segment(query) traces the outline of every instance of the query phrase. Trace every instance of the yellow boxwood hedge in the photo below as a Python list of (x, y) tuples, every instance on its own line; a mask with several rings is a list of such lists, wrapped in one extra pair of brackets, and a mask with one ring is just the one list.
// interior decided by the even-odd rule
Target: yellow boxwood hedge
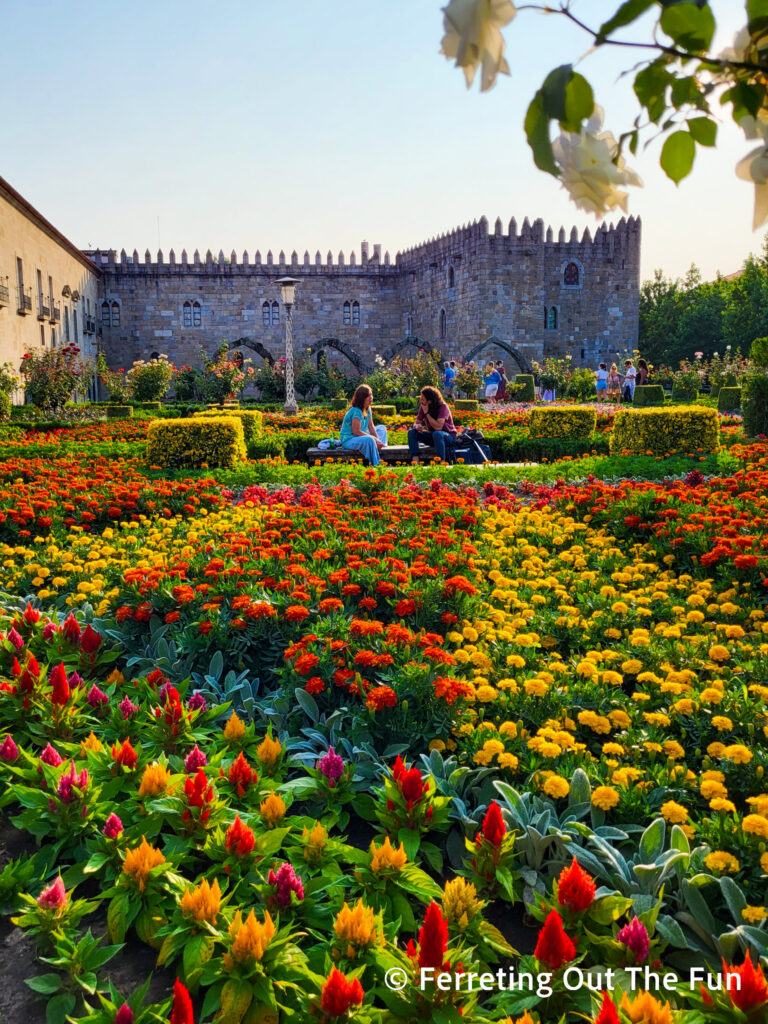
[(225, 408), (223, 409), (208, 409), (194, 413), (195, 418), (202, 417), (207, 418), (224, 416), (237, 418), (242, 422), (245, 440), (246, 444), (261, 437), (263, 430), (263, 414), (257, 410), (248, 410), (236, 408)]
[(158, 419), (151, 422), (147, 434), (147, 459), (149, 464), (172, 468), (180, 467), (198, 468), (204, 465), (230, 468), (247, 457), (242, 420), (233, 415), (173, 420)]
[(596, 410), (592, 408), (576, 406), (544, 407), (531, 409), (529, 427), (531, 436), (558, 439), (576, 439), (589, 437), (596, 431)]
[(613, 432), (610, 439), (610, 449), (612, 453), (668, 455), (673, 453), (692, 454), (716, 452), (719, 445), (719, 418), (716, 409), (692, 405), (688, 406), (655, 407), (640, 409), (618, 409), (615, 414)]

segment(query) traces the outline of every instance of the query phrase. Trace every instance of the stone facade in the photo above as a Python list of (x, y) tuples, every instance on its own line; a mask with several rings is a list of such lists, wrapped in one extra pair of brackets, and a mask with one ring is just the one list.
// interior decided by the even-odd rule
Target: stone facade
[[(26, 349), (40, 350), (72, 341), (78, 345), (86, 358), (95, 357), (98, 341), (97, 312), (101, 290), (99, 268), (69, 241), (5, 181), (0, 177), (0, 363), (9, 362), (17, 368)], [(13, 400), (23, 402), (23, 392), (19, 391)]]
[(211, 353), (224, 338), (250, 356), (279, 359), (284, 348), (284, 326), (277, 279), (288, 274), (300, 279), (292, 323), (296, 354), (326, 352), (330, 361), (364, 370), (372, 366), (378, 354), (386, 359), (415, 347), (439, 350), (445, 358), (484, 360), (502, 358), (513, 374), (550, 355), (571, 355), (574, 365), (591, 366), (637, 347), (641, 224), (632, 217), (613, 226), (602, 225), (595, 234), (546, 230), (542, 220), (509, 223), (506, 233), (499, 219), (491, 232), (486, 218), (398, 254), (394, 262), (375, 245), (362, 244), (360, 258), (317, 254), (238, 255), (169, 253), (168, 257), (99, 251), (86, 253), (101, 273), (99, 322), (111, 367), (129, 367), (134, 360), (165, 352), (177, 365), (200, 363), (201, 349)]

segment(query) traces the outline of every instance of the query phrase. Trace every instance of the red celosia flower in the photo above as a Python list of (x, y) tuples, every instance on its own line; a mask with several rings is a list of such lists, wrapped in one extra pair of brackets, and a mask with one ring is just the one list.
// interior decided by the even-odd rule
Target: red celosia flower
[(752, 964), (750, 953), (747, 952), (745, 962), (740, 966), (728, 966), (723, 959), (723, 987), (729, 994), (734, 1005), (748, 1015), (751, 1010), (768, 1003), (768, 987), (761, 966)]
[(125, 767), (130, 770), (135, 768), (138, 761), (138, 757), (137, 753), (133, 747), (128, 737), (121, 745), (113, 744), (112, 749), (112, 758), (116, 765)]
[(244, 857), (251, 853), (254, 847), (255, 841), (255, 837), (253, 831), (246, 825), (242, 821), (236, 813), (235, 821), (229, 828), (226, 833), (225, 840), (225, 847), (230, 853), (234, 853), (238, 857)]
[(434, 900), (426, 910), (424, 924), (419, 933), (419, 943), (418, 964), (420, 968), (433, 968), (435, 972), (443, 971), (448, 942), (448, 925), (443, 916), (440, 906)]
[(236, 789), (238, 796), (242, 797), (250, 784), (256, 781), (256, 773), (249, 765), (242, 752), (240, 752), (237, 758), (230, 767), (228, 775), (228, 780)]
[(607, 992), (603, 992), (603, 999), (599, 1013), (595, 1020), (594, 1024), (620, 1024), (620, 1020), (618, 1014), (615, 1004)]
[(349, 979), (334, 966), (323, 985), (321, 997), (321, 1010), (330, 1018), (346, 1016), (351, 1007), (361, 1004), (364, 996), (364, 991), (358, 978)]
[(62, 878), (59, 875), (56, 880), (49, 886), (43, 890), (37, 899), (37, 902), (40, 907), (47, 910), (61, 910), (66, 906), (68, 898)]
[(63, 663), (59, 663), (54, 669), (49, 678), (53, 688), (50, 701), (54, 704), (63, 705), (67, 703), (71, 696), (66, 671)]
[(499, 848), (506, 832), (506, 826), (503, 819), (500, 808), (496, 802), (492, 801), (489, 806), (482, 824), (481, 833), (478, 838), (481, 842), (483, 838), (493, 846)]
[(574, 856), (571, 866), (562, 870), (559, 878), (556, 893), (557, 901), (561, 906), (570, 908), (573, 912), (580, 912), (590, 907), (595, 897), (596, 887), (594, 880), (578, 863)]
[(536, 958), (549, 966), (551, 970), (557, 970), (564, 964), (575, 958), (576, 949), (574, 944), (564, 931), (562, 920), (557, 911), (553, 910), (547, 917), (543, 926), (540, 930), (534, 954)]
[(403, 796), (408, 802), (409, 805), (418, 802), (421, 798), (426, 788), (423, 781), (421, 773), (417, 768), (411, 768), (400, 775), (398, 779), (398, 784)]
[[(205, 806), (213, 799), (213, 785), (209, 783), (204, 769), (200, 767), (193, 778), (186, 778), (184, 785), (184, 791), (189, 807), (196, 807), (201, 809), (200, 822), (205, 825), (210, 815), (210, 808)], [(191, 817), (188, 809), (183, 812), (184, 821)]]
[(81, 635), (81, 630), (79, 624), (71, 612), (62, 625), (61, 630), (65, 638), (72, 643), (79, 642)]
[(174, 996), (169, 1020), (169, 1024), (194, 1024), (193, 1009), (189, 992), (177, 977), (174, 986)]
[(114, 1024), (134, 1024), (134, 1014), (133, 1012), (126, 1002), (118, 1010), (116, 1015)]
[(95, 632), (89, 623), (83, 632), (80, 642), (80, 646), (82, 651), (87, 654), (92, 654), (96, 652), (102, 643), (102, 639), (101, 635)]

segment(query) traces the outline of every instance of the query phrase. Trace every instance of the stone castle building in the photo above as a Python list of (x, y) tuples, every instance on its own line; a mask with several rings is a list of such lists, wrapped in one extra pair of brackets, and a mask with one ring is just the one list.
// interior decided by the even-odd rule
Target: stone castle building
[[(543, 221), (489, 225), (485, 218), (398, 254), (394, 260), (378, 246), (363, 241), (360, 254), (273, 255), (224, 253), (153, 255), (100, 250), (79, 252), (0, 178), (0, 281), (21, 265), (14, 299), (10, 281), (0, 293), (0, 361), (20, 358), (23, 346), (56, 344), (68, 337), (93, 350), (98, 344), (114, 369), (163, 353), (179, 366), (200, 363), (201, 350), (211, 354), (224, 338), (247, 355), (275, 361), (284, 353), (284, 317), (277, 278), (288, 275), (299, 279), (292, 332), (297, 355), (325, 356), (350, 371), (371, 369), (378, 355), (386, 360), (416, 347), (440, 352), (444, 358), (484, 360), (502, 358), (513, 374), (550, 355), (571, 355), (574, 365), (594, 366), (599, 360), (632, 350), (637, 344), (641, 224), (632, 217), (613, 226), (601, 225), (595, 234), (546, 230)], [(45, 311), (63, 304), (67, 315), (58, 330)], [(22, 319), (43, 326), (42, 332), (18, 328)]]

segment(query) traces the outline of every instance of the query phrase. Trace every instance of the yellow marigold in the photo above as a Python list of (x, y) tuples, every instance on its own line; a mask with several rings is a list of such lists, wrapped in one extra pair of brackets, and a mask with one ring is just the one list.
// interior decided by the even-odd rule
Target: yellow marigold
[(703, 703), (720, 703), (723, 699), (723, 693), (718, 689), (714, 687), (707, 687), (700, 693), (700, 698)]
[(761, 854), (760, 864), (762, 869), (764, 873), (768, 874), (768, 852)]
[(707, 750), (709, 756), (718, 758), (722, 757), (723, 753), (726, 748), (724, 744), (718, 741), (716, 741), (708, 745)]
[(613, 670), (603, 670), (602, 677), (604, 683), (614, 686), (620, 686), (623, 682), (623, 676), (619, 673)]
[(257, 757), (262, 764), (270, 768), (274, 766), (282, 753), (282, 748), (279, 740), (273, 740), (268, 734), (257, 748), (256, 753)]
[(440, 739), (432, 739), (429, 743), (428, 749), (431, 751), (434, 750), (441, 752), (446, 749), (446, 745), (444, 741)]
[(743, 919), (751, 923), (758, 923), (767, 917), (766, 908), (763, 906), (754, 906), (748, 905), (742, 909), (741, 914)]
[(397, 849), (392, 847), (388, 835), (381, 846), (377, 847), (372, 839), (370, 846), (370, 852), (371, 856), (370, 869), (372, 873), (378, 874), (384, 871), (393, 870), (398, 871), (408, 862), (402, 841)]
[(140, 892), (144, 893), (149, 874), (152, 869), (164, 863), (165, 859), (162, 853), (147, 842), (143, 835), (141, 843), (138, 847), (127, 850), (123, 864), (123, 872), (134, 880)]
[(733, 802), (723, 797), (715, 797), (710, 801), (709, 806), (711, 810), (720, 813), (735, 813), (736, 807)]
[(303, 857), (309, 864), (318, 864), (322, 858), (324, 854), (328, 839), (326, 828), (319, 822), (310, 830), (305, 825), (302, 832), (302, 841), (304, 845)]
[(661, 814), (666, 820), (673, 824), (682, 824), (688, 819), (688, 812), (686, 808), (680, 804), (673, 801), (667, 801), (661, 807)]
[(499, 725), (498, 730), (499, 734), (506, 737), (513, 738), (517, 736), (518, 731), (516, 723), (511, 721), (505, 721)]
[(525, 680), (524, 687), (527, 695), (532, 696), (541, 697), (545, 696), (548, 691), (548, 684), (541, 679), (535, 678), (533, 679)]
[(507, 770), (514, 771), (518, 768), (519, 760), (517, 756), (508, 752), (506, 752), (498, 756), (497, 763), (499, 767)]
[(700, 792), (703, 798), (709, 800), (725, 798), (728, 796), (728, 790), (724, 785), (716, 780), (704, 780), (699, 787)]
[(748, 834), (759, 836), (764, 839), (768, 839), (768, 818), (758, 814), (749, 814), (744, 817), (742, 821), (742, 831)]
[(91, 731), (88, 737), (81, 742), (80, 751), (80, 757), (85, 758), (88, 751), (99, 752), (104, 749), (102, 744), (95, 735), (93, 731)]
[(630, 716), (622, 710), (617, 709), (608, 714), (609, 719), (615, 728), (622, 729), (629, 728), (631, 721)]
[(496, 756), (504, 752), (504, 745), (502, 741), (495, 739), (484, 741), (483, 750), (487, 752), (491, 757)]
[(648, 992), (640, 992), (631, 1002), (626, 994), (622, 998), (621, 1009), (626, 1015), (631, 1024), (674, 1024), (672, 1010), (668, 1002), (662, 1003)]
[(640, 673), (643, 667), (641, 661), (637, 659), (629, 659), (621, 663), (621, 669), (623, 673), (631, 675), (636, 675)]
[(709, 648), (709, 658), (713, 661), (720, 663), (729, 660), (730, 656), (730, 653), (726, 647), (720, 644), (716, 644)]
[(554, 799), (561, 799), (567, 797), (570, 791), (570, 784), (566, 779), (558, 775), (552, 775), (547, 779), (542, 788), (545, 794)]
[(286, 812), (286, 806), (282, 798), (279, 794), (272, 792), (264, 801), (260, 803), (259, 809), (264, 822), (269, 829), (275, 828), (282, 820)]
[(728, 746), (723, 750), (722, 755), (724, 758), (736, 764), (744, 764), (748, 763), (752, 760), (753, 754), (747, 747), (742, 744), (734, 744)]
[(681, 760), (685, 755), (685, 751), (681, 744), (673, 740), (668, 740), (663, 743), (663, 749), (668, 758), (675, 760)]
[(712, 726), (719, 731), (731, 731), (733, 728), (733, 722), (729, 717), (717, 715), (712, 717)]
[(704, 865), (711, 871), (719, 873), (735, 873), (739, 871), (740, 867), (739, 861), (730, 853), (723, 851), (715, 851), (704, 857)]
[(725, 781), (725, 775), (721, 770), (709, 769), (701, 773), (701, 781), (716, 781), (722, 783)]
[(592, 792), (591, 799), (592, 804), (602, 810), (607, 811), (615, 807), (619, 801), (619, 794), (615, 788), (607, 786), (599, 786)]
[(139, 798), (154, 797), (164, 793), (168, 787), (171, 776), (170, 770), (164, 765), (158, 762), (156, 762), (144, 768), (138, 792)]
[(230, 952), (232, 960), (242, 964), (246, 964), (261, 961), (268, 946), (277, 931), (268, 911), (265, 911), (264, 922), (257, 922), (253, 909), (251, 910), (245, 922), (242, 921), (242, 913), (238, 909), (229, 928), (229, 935), (233, 940)]
[(246, 726), (234, 710), (225, 724), (223, 732), (224, 739), (229, 743), (239, 742), (245, 734)]
[(481, 910), (483, 903), (478, 897), (475, 885), (466, 881), (463, 877), (457, 877), (445, 884), (443, 899), (443, 910), (448, 923), (455, 926), (461, 931), (465, 931), (474, 916)]
[(215, 879), (211, 887), (204, 878), (200, 885), (195, 888), (187, 888), (180, 901), (181, 910), (184, 915), (193, 918), (199, 922), (206, 922), (215, 926), (220, 907), (221, 893), (218, 881)]
[(334, 924), (334, 930), (337, 940), (341, 943), (348, 958), (354, 958), (360, 950), (382, 941), (381, 931), (377, 927), (376, 917), (373, 909), (365, 906), (361, 897), (352, 909), (345, 901), (336, 918)]
[(522, 668), (526, 666), (525, 658), (518, 654), (509, 654), (506, 659), (506, 665), (515, 668)]
[(612, 774), (611, 780), (614, 785), (621, 786), (626, 786), (640, 778), (643, 773), (640, 770), (630, 766), (626, 766), (616, 769)]
[(746, 798), (746, 801), (750, 806), (754, 813), (764, 816), (768, 816), (768, 794), (760, 794), (756, 796)]

